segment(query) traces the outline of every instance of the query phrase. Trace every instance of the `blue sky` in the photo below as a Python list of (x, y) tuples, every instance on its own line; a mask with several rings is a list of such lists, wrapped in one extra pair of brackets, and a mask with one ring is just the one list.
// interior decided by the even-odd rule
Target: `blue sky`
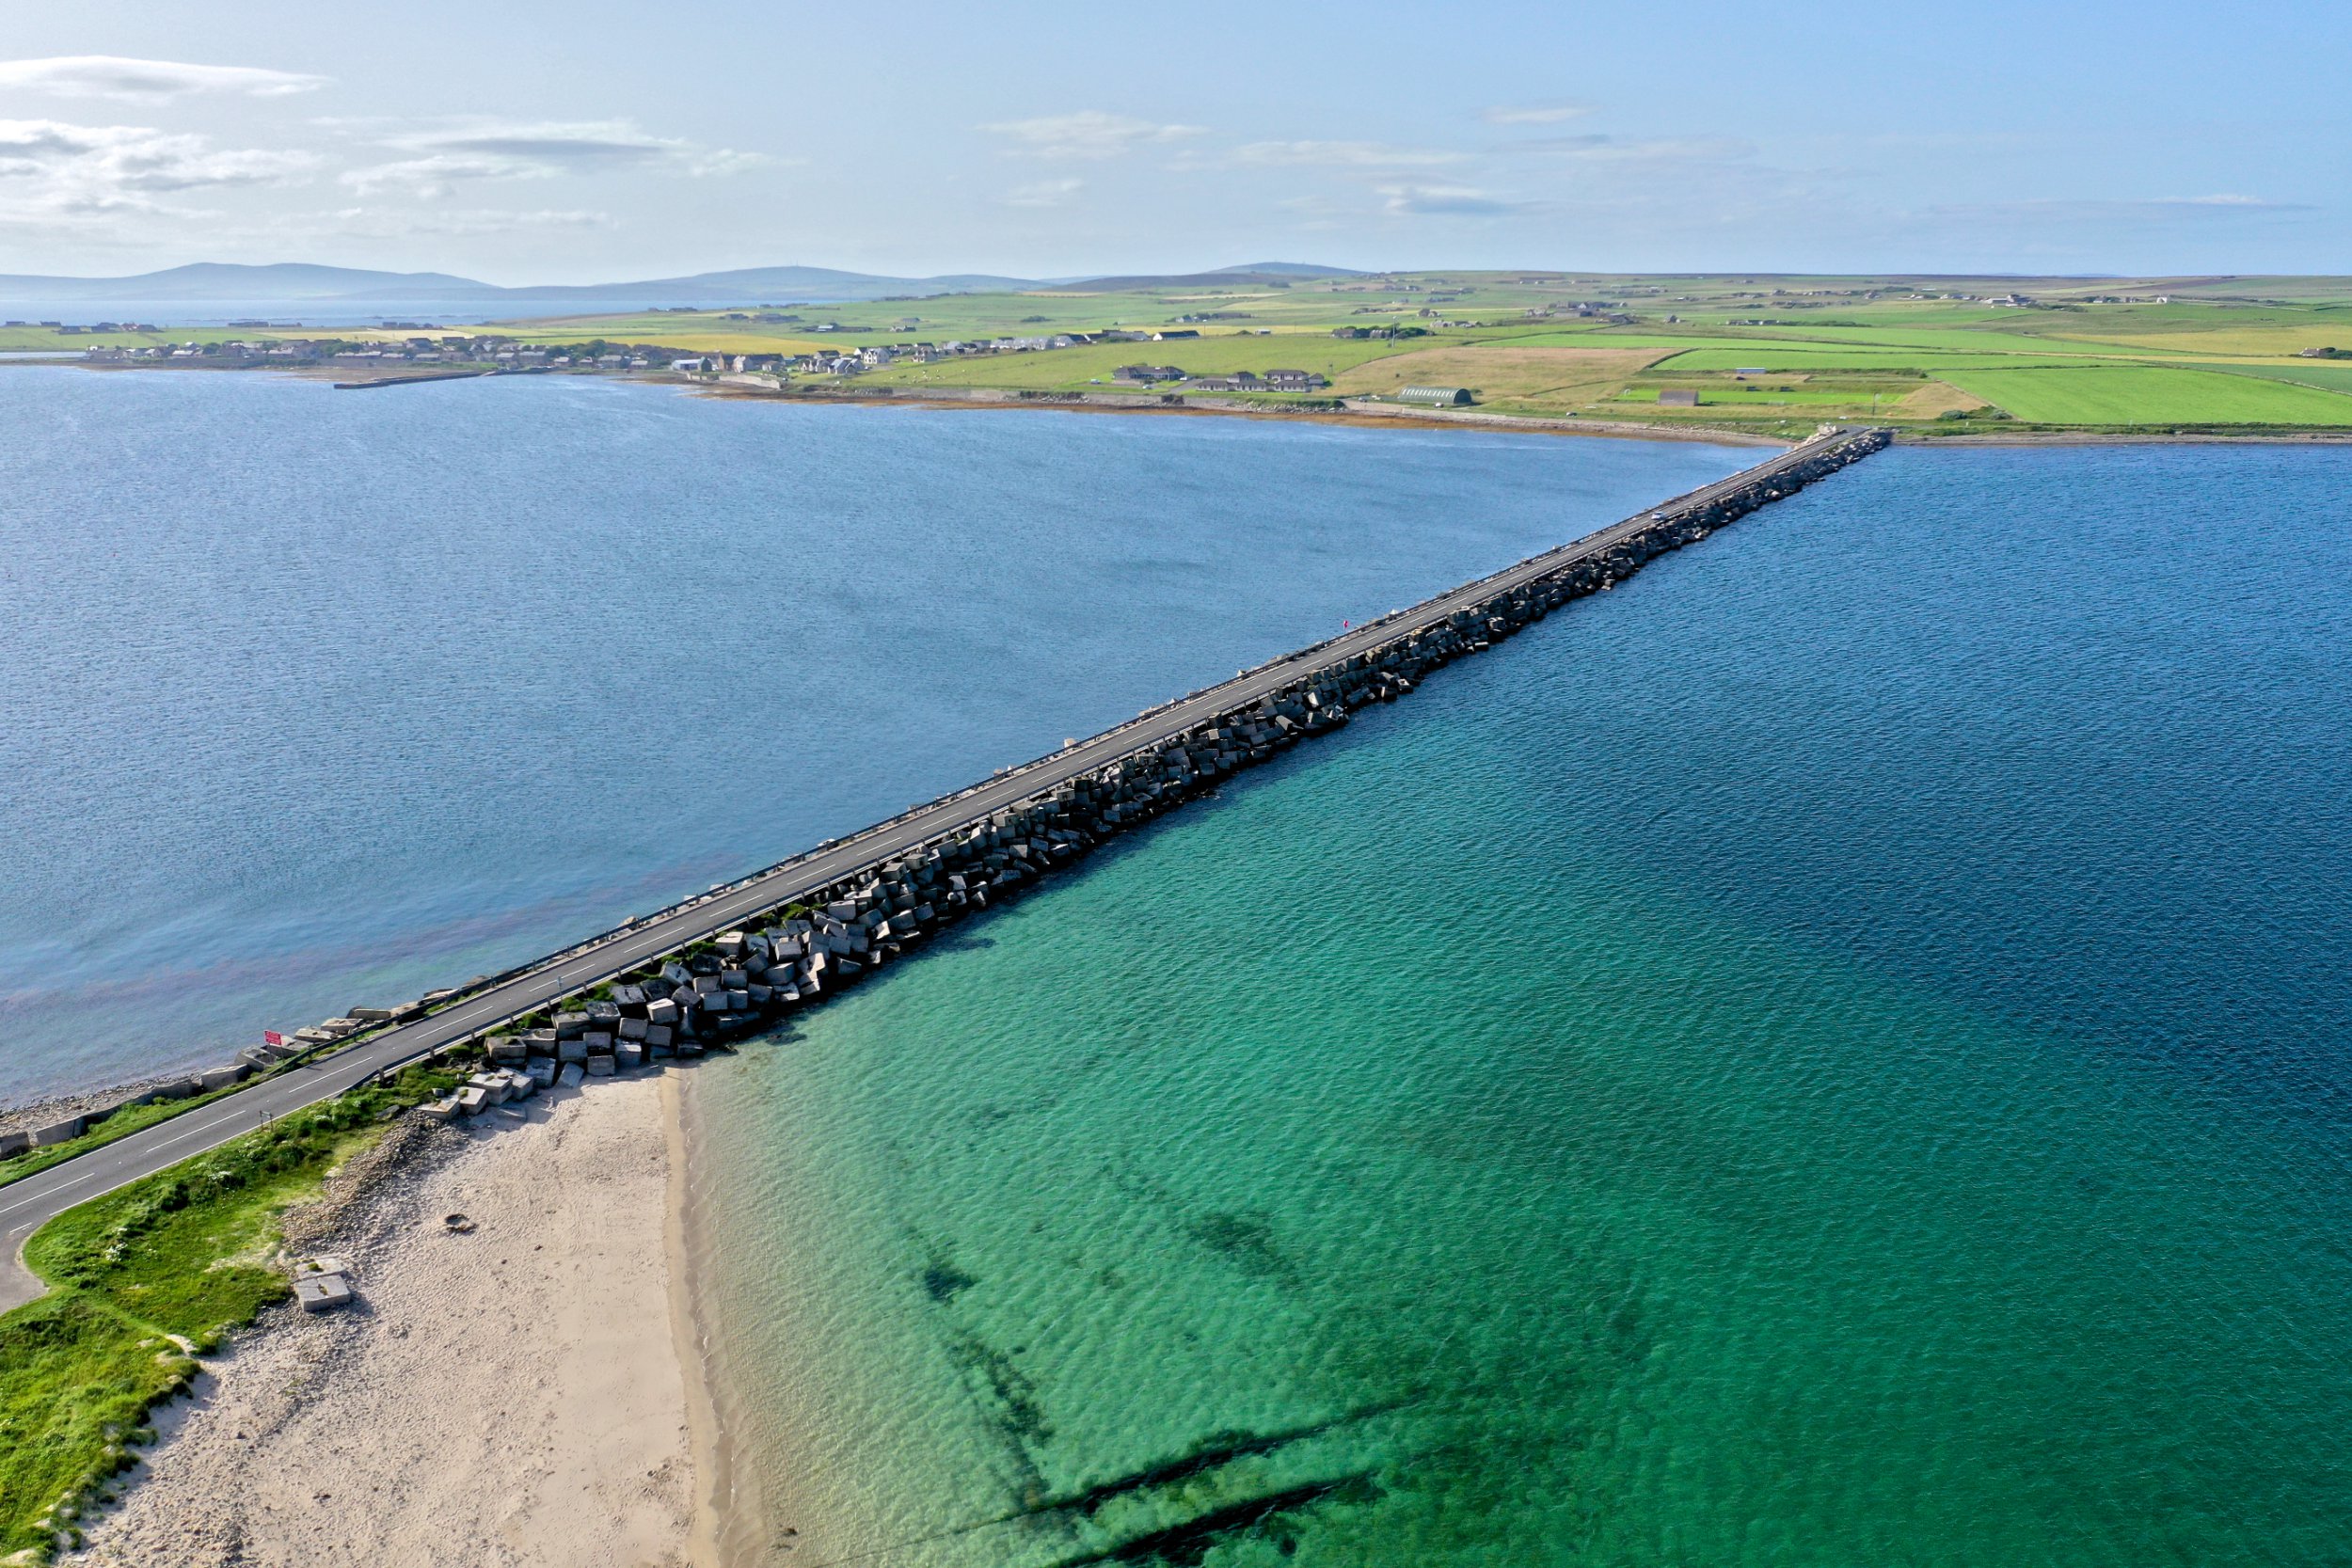
[(583, 282), (795, 262), (916, 275), (976, 270), (1048, 277), (1291, 259), (1360, 267), (2189, 273), (2352, 271), (2351, 7), (2070, 3), (1875, 8), (1802, 4), (778, 4), (407, 0), (406, 4), (0, 0), (0, 272), (128, 273), (193, 261), (297, 261), (454, 272), (500, 282)]

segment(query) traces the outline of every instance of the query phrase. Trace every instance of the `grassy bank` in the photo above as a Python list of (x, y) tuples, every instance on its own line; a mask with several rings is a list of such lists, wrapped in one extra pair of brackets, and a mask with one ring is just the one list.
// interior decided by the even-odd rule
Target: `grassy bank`
[(456, 1074), (419, 1069), (404, 1074), (394, 1086), (357, 1089), (69, 1212), (37, 1231), (25, 1246), (26, 1262), (52, 1287), (48, 1296), (0, 1317), (0, 1553), (37, 1562), (79, 1536), (74, 1521), (131, 1465), (151, 1407), (184, 1389), (199, 1370), (194, 1358), (289, 1292), (286, 1277), (272, 1258), (285, 1207), (314, 1194), (325, 1175), (379, 1135), (385, 1115), (448, 1088)]

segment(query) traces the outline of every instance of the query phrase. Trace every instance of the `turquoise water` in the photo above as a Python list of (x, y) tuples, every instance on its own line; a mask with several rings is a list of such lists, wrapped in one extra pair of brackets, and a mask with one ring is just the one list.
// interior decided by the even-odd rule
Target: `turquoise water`
[(354, 394), (283, 376), (11, 368), (0, 379), (0, 1098), (115, 1081), (225, 1056), (260, 1037), (514, 965), (968, 783), (1358, 620), (1484, 573), (1744, 466), (1753, 450), (1179, 418), (787, 406), (596, 380), (498, 377)]
[(2352, 1437), (2352, 794), (2349, 453), (2185, 449), (1889, 453), (1648, 571), (1152, 828), (926, 957), (695, 1077), (705, 1287), (750, 1557), (791, 1563), (1072, 1564), (1204, 1519), (1236, 1528), (1166, 1543), (1164, 1560), (1212, 1564), (1958, 1564), (2343, 1563)]

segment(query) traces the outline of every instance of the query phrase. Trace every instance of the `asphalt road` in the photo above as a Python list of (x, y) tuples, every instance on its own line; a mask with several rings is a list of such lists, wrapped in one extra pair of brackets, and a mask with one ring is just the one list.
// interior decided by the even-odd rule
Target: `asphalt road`
[(1289, 656), (951, 797), (793, 860), (513, 977), (447, 1009), (300, 1067), (281, 1070), (232, 1094), (0, 1189), (0, 1311), (36, 1297), (43, 1289), (20, 1261), (23, 1243), (40, 1226), (60, 1212), (345, 1090), (378, 1073), (719, 931), (1210, 719), (1219, 712), (1271, 692), (1304, 674), (1616, 545), (1661, 514), (1671, 515), (1775, 473), (1847, 437), (1836, 436), (1810, 440), (1747, 469), (1484, 578)]

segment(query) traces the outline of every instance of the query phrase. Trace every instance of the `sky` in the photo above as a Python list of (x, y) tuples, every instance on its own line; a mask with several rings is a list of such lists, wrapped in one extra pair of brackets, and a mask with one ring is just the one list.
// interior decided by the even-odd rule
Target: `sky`
[(453, 273), (503, 284), (597, 282), (798, 263), (914, 277), (970, 272), (1041, 277), (1181, 271), (1274, 259), (1362, 268), (2182, 274), (2352, 271), (2352, 7), (2334, 0), (2228, 8), (2154, 0), (1900, 7), (1678, 0), (1673, 5), (1191, 0), (1165, 8), (1019, 0), (804, 5), (787, 0), (408, 0), (397, 7), (330, 0), (0, 0), (0, 273), (131, 274), (193, 261), (298, 261)]

